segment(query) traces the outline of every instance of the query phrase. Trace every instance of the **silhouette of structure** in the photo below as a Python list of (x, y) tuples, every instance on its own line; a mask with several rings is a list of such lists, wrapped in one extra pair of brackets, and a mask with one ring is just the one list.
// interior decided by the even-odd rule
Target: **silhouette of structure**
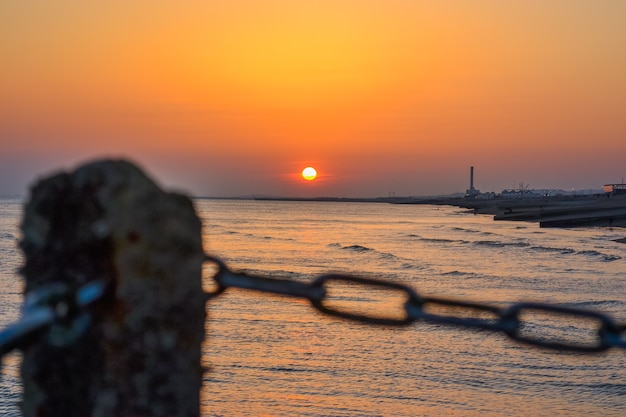
[(626, 195), (626, 184), (622, 183), (620, 184), (606, 184), (603, 186), (603, 190), (605, 194), (610, 195)]
[(474, 168), (472, 165), (470, 168), (470, 188), (466, 190), (466, 197), (474, 198), (481, 193), (479, 190), (474, 188)]

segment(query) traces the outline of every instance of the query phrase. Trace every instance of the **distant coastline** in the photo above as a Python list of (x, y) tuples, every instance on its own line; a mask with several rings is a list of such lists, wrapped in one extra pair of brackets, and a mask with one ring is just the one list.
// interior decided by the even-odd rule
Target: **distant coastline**
[(346, 202), (382, 203), (397, 204), (420, 204), (453, 206), (470, 210), (475, 214), (482, 214), (493, 215), (495, 221), (503, 220), (514, 221), (539, 222), (540, 227), (626, 227), (626, 195), (587, 194), (587, 195), (549, 196), (510, 199), (506, 198), (479, 199), (463, 197), (389, 197), (367, 198), (325, 197), (306, 198), (302, 197), (257, 197), (253, 200), (271, 201)]

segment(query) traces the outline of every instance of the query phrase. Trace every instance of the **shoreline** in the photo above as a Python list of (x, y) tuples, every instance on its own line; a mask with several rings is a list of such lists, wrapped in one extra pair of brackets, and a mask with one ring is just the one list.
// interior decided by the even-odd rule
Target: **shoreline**
[(323, 202), (353, 202), (405, 204), (447, 205), (471, 210), (475, 214), (494, 215), (494, 221), (513, 221), (538, 222), (540, 227), (557, 227), (561, 228), (578, 227), (626, 227), (626, 195), (584, 195), (578, 196), (541, 197), (514, 199), (499, 198), (482, 200), (458, 197), (424, 198), (399, 197), (359, 198), (323, 197), (303, 198), (261, 197), (253, 199), (263, 201), (300, 201)]

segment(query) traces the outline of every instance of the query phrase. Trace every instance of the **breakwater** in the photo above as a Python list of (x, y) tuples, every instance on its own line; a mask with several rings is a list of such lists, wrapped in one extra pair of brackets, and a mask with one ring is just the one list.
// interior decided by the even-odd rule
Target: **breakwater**
[(448, 201), (453, 205), (474, 210), (475, 213), (486, 214), (494, 214), (494, 220), (523, 221), (538, 222), (541, 227), (588, 227), (592, 226), (609, 227), (626, 227), (626, 196), (582, 196), (578, 197), (554, 197), (519, 199), (504, 199), (478, 200), (460, 199), (456, 202)]

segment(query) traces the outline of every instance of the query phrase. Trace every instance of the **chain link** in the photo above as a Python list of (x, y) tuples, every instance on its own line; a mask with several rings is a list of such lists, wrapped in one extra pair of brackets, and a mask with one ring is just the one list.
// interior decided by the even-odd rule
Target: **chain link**
[[(234, 272), (220, 259), (208, 255), (205, 260), (218, 266), (214, 278), (217, 289), (207, 294), (207, 300), (217, 297), (229, 288), (240, 288), (307, 299), (315, 309), (327, 315), (375, 325), (404, 326), (420, 321), (503, 333), (515, 341), (539, 347), (558, 350), (584, 352), (600, 352), (612, 348), (626, 349), (626, 324), (617, 324), (611, 317), (598, 312), (550, 304), (522, 302), (503, 307), (487, 304), (443, 298), (422, 296), (410, 287), (399, 283), (341, 274), (325, 274), (308, 283), (287, 279), (279, 279)], [(105, 281), (92, 281), (72, 292), (65, 284), (55, 283), (43, 286), (26, 294), (21, 319), (0, 331), (0, 357), (16, 348), (22, 348), (42, 334), (50, 345), (60, 346), (71, 344), (88, 329), (90, 322), (88, 308), (106, 294), (109, 284)], [(365, 294), (356, 301), (352, 295), (355, 288)], [(382, 308), (370, 308), (375, 303), (382, 304)]]
[(17, 348), (23, 348), (38, 337), (44, 337), (46, 342), (57, 347), (66, 346), (72, 343), (88, 329), (91, 322), (87, 309), (105, 295), (109, 284), (103, 280), (96, 280), (83, 285), (74, 292), (65, 284), (58, 282), (44, 285), (26, 294), (21, 313), (21, 318), (0, 331), (0, 357)]
[[(213, 276), (218, 289), (208, 294), (209, 298), (216, 297), (231, 287), (241, 288), (307, 299), (316, 310), (329, 315), (370, 324), (397, 326), (405, 326), (417, 321), (456, 326), (503, 333), (515, 341), (539, 347), (557, 350), (583, 352), (600, 352), (612, 348), (626, 349), (626, 325), (616, 323), (611, 317), (598, 312), (550, 304), (521, 302), (504, 307), (486, 304), (442, 298), (420, 296), (413, 288), (398, 283), (355, 276), (336, 274), (323, 275), (309, 283), (265, 277), (233, 272), (221, 260), (208, 255), (206, 260), (217, 265), (217, 273)], [(348, 301), (335, 287), (344, 285), (365, 289), (376, 289), (380, 292), (400, 293), (405, 299), (401, 306), (385, 303), (384, 315), (390, 307), (397, 311), (386, 316), (369, 308), (369, 300), (359, 305), (354, 301)]]

